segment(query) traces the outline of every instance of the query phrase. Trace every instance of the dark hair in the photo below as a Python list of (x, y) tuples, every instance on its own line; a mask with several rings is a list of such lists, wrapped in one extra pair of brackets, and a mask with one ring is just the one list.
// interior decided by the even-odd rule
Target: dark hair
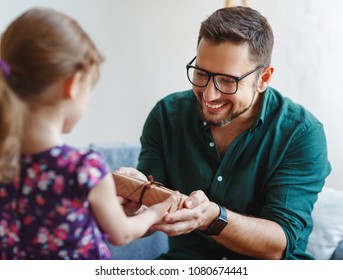
[(266, 66), (270, 64), (271, 60), (274, 39), (272, 30), (268, 22), (265, 17), (255, 10), (247, 7), (232, 7), (219, 9), (202, 22), (198, 39), (198, 46), (201, 39), (204, 39), (214, 43), (231, 42), (239, 44), (248, 44), (249, 48), (250, 56), (251, 61), (257, 64)]
[(86, 71), (92, 66), (96, 66), (98, 71), (98, 65), (102, 62), (102, 57), (89, 37), (76, 21), (68, 16), (52, 9), (44, 8), (33, 8), (24, 13), (12, 22), (2, 36), (1, 41), (1, 53), (0, 57), (6, 61), (9, 65), (12, 73), (7, 77), (7, 82), (11, 89), (22, 99), (26, 99), (35, 95), (39, 95), (49, 86), (62, 77), (67, 77), (72, 75), (79, 71)]

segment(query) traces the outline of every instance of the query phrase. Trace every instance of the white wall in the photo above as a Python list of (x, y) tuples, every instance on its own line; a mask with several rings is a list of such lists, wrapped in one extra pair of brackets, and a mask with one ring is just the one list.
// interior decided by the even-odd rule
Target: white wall
[[(101, 78), (94, 91), (92, 103), (86, 115), (71, 134), (65, 137), (66, 141), (74, 145), (85, 146), (91, 143), (138, 142), (144, 121), (148, 113), (157, 100), (172, 92), (191, 88), (186, 78), (185, 65), (195, 54), (196, 41), (200, 22), (215, 10), (224, 6), (225, 0), (175, 0), (171, 1), (153, 0), (46, 0), (10, 1), (0, 0), (0, 32), (16, 16), (31, 6), (48, 6), (56, 8), (76, 18), (94, 40), (106, 58), (101, 70)], [(286, 1), (280, 0), (250, 0), (249, 4), (267, 17), (274, 31), (275, 41), (273, 64), (276, 70), (271, 84), (285, 95), (308, 108), (324, 123), (329, 147), (329, 157), (334, 169), (327, 182), (328, 186), (343, 189), (343, 172), (339, 172), (343, 162), (343, 134), (340, 130), (340, 122), (343, 118), (343, 111), (340, 106), (343, 102), (343, 37), (343, 1), (333, 0), (324, 4), (319, 0)], [(236, 4), (242, 3), (236, 0)]]

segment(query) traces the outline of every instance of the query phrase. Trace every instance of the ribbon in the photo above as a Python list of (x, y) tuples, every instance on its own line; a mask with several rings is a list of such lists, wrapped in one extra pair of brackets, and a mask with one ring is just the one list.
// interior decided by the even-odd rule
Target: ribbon
[(144, 196), (145, 193), (148, 187), (151, 187), (151, 185), (163, 186), (164, 185), (158, 182), (155, 182), (153, 176), (151, 175), (148, 176), (148, 181), (140, 186), (142, 186), (142, 191), (140, 195), (139, 202), (139, 204), (143, 204), (142, 203)]
[(139, 196), (139, 200), (138, 203), (141, 204), (142, 204), (143, 200), (146, 190), (152, 186), (153, 185), (159, 186), (163, 186), (163, 184), (158, 182), (154, 181), (154, 179), (152, 175), (149, 175), (148, 177), (148, 181), (143, 183), (139, 188), (137, 188), (131, 192), (131, 193), (128, 197), (129, 200), (131, 196), (132, 196), (138, 191), (141, 189), (141, 192)]
[[(152, 175), (149, 175), (148, 177), (148, 181), (145, 182), (140, 185), (139, 186), (139, 187), (135, 189), (128, 195), (127, 199), (129, 199), (133, 196), (139, 191), (141, 191), (139, 195), (138, 203), (142, 205), (143, 203), (144, 196), (147, 190), (153, 186), (164, 188), (164, 186), (162, 183), (154, 181), (154, 179)], [(178, 209), (182, 208), (183, 198), (180, 196), (179, 200), (174, 205), (178, 206), (175, 208)], [(171, 208), (173, 207), (172, 205)]]

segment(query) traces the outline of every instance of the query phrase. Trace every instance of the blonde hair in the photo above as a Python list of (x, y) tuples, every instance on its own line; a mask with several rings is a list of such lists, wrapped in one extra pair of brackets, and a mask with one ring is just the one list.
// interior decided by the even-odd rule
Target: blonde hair
[(20, 143), (22, 128), (22, 121), (23, 105), (15, 96), (11, 91), (6, 84), (3, 73), (0, 68), (0, 182), (9, 182), (13, 180), (18, 172), (19, 168)]
[(7, 79), (8, 84), (18, 97), (25, 100), (42, 95), (47, 88), (60, 78), (71, 76), (79, 71), (86, 72), (93, 66), (95, 66), (98, 74), (98, 67), (103, 59), (99, 52), (90, 38), (75, 20), (64, 14), (49, 8), (33, 8), (24, 13), (12, 22), (4, 33), (1, 40), (1, 56), (9, 65), (11, 69), (11, 73)]

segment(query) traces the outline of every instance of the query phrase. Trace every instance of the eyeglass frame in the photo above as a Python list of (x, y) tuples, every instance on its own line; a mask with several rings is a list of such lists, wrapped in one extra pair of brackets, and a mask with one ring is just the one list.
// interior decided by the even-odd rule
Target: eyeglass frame
[[(194, 66), (190, 65), (196, 60), (197, 56), (196, 56), (187, 64), (186, 65), (187, 73), (187, 77), (191, 84), (197, 87), (201, 87), (203, 88), (207, 87), (208, 84), (212, 76), (213, 78), (213, 82), (216, 89), (223, 94), (230, 95), (231, 95), (235, 94), (238, 90), (238, 83), (245, 78), (251, 74), (255, 72), (264, 67), (266, 67), (264, 65), (260, 65), (252, 70), (244, 74), (239, 77), (231, 75), (220, 73), (213, 73), (199, 67)], [(215, 76), (217, 76), (217, 75), (229, 77), (235, 80), (236, 84), (236, 90), (232, 93), (226, 93), (219, 89), (216, 83)], [(189, 76), (189, 69), (191, 68), (203, 71), (207, 74), (208, 78), (207, 83), (203, 86), (199, 86), (193, 83)]]

